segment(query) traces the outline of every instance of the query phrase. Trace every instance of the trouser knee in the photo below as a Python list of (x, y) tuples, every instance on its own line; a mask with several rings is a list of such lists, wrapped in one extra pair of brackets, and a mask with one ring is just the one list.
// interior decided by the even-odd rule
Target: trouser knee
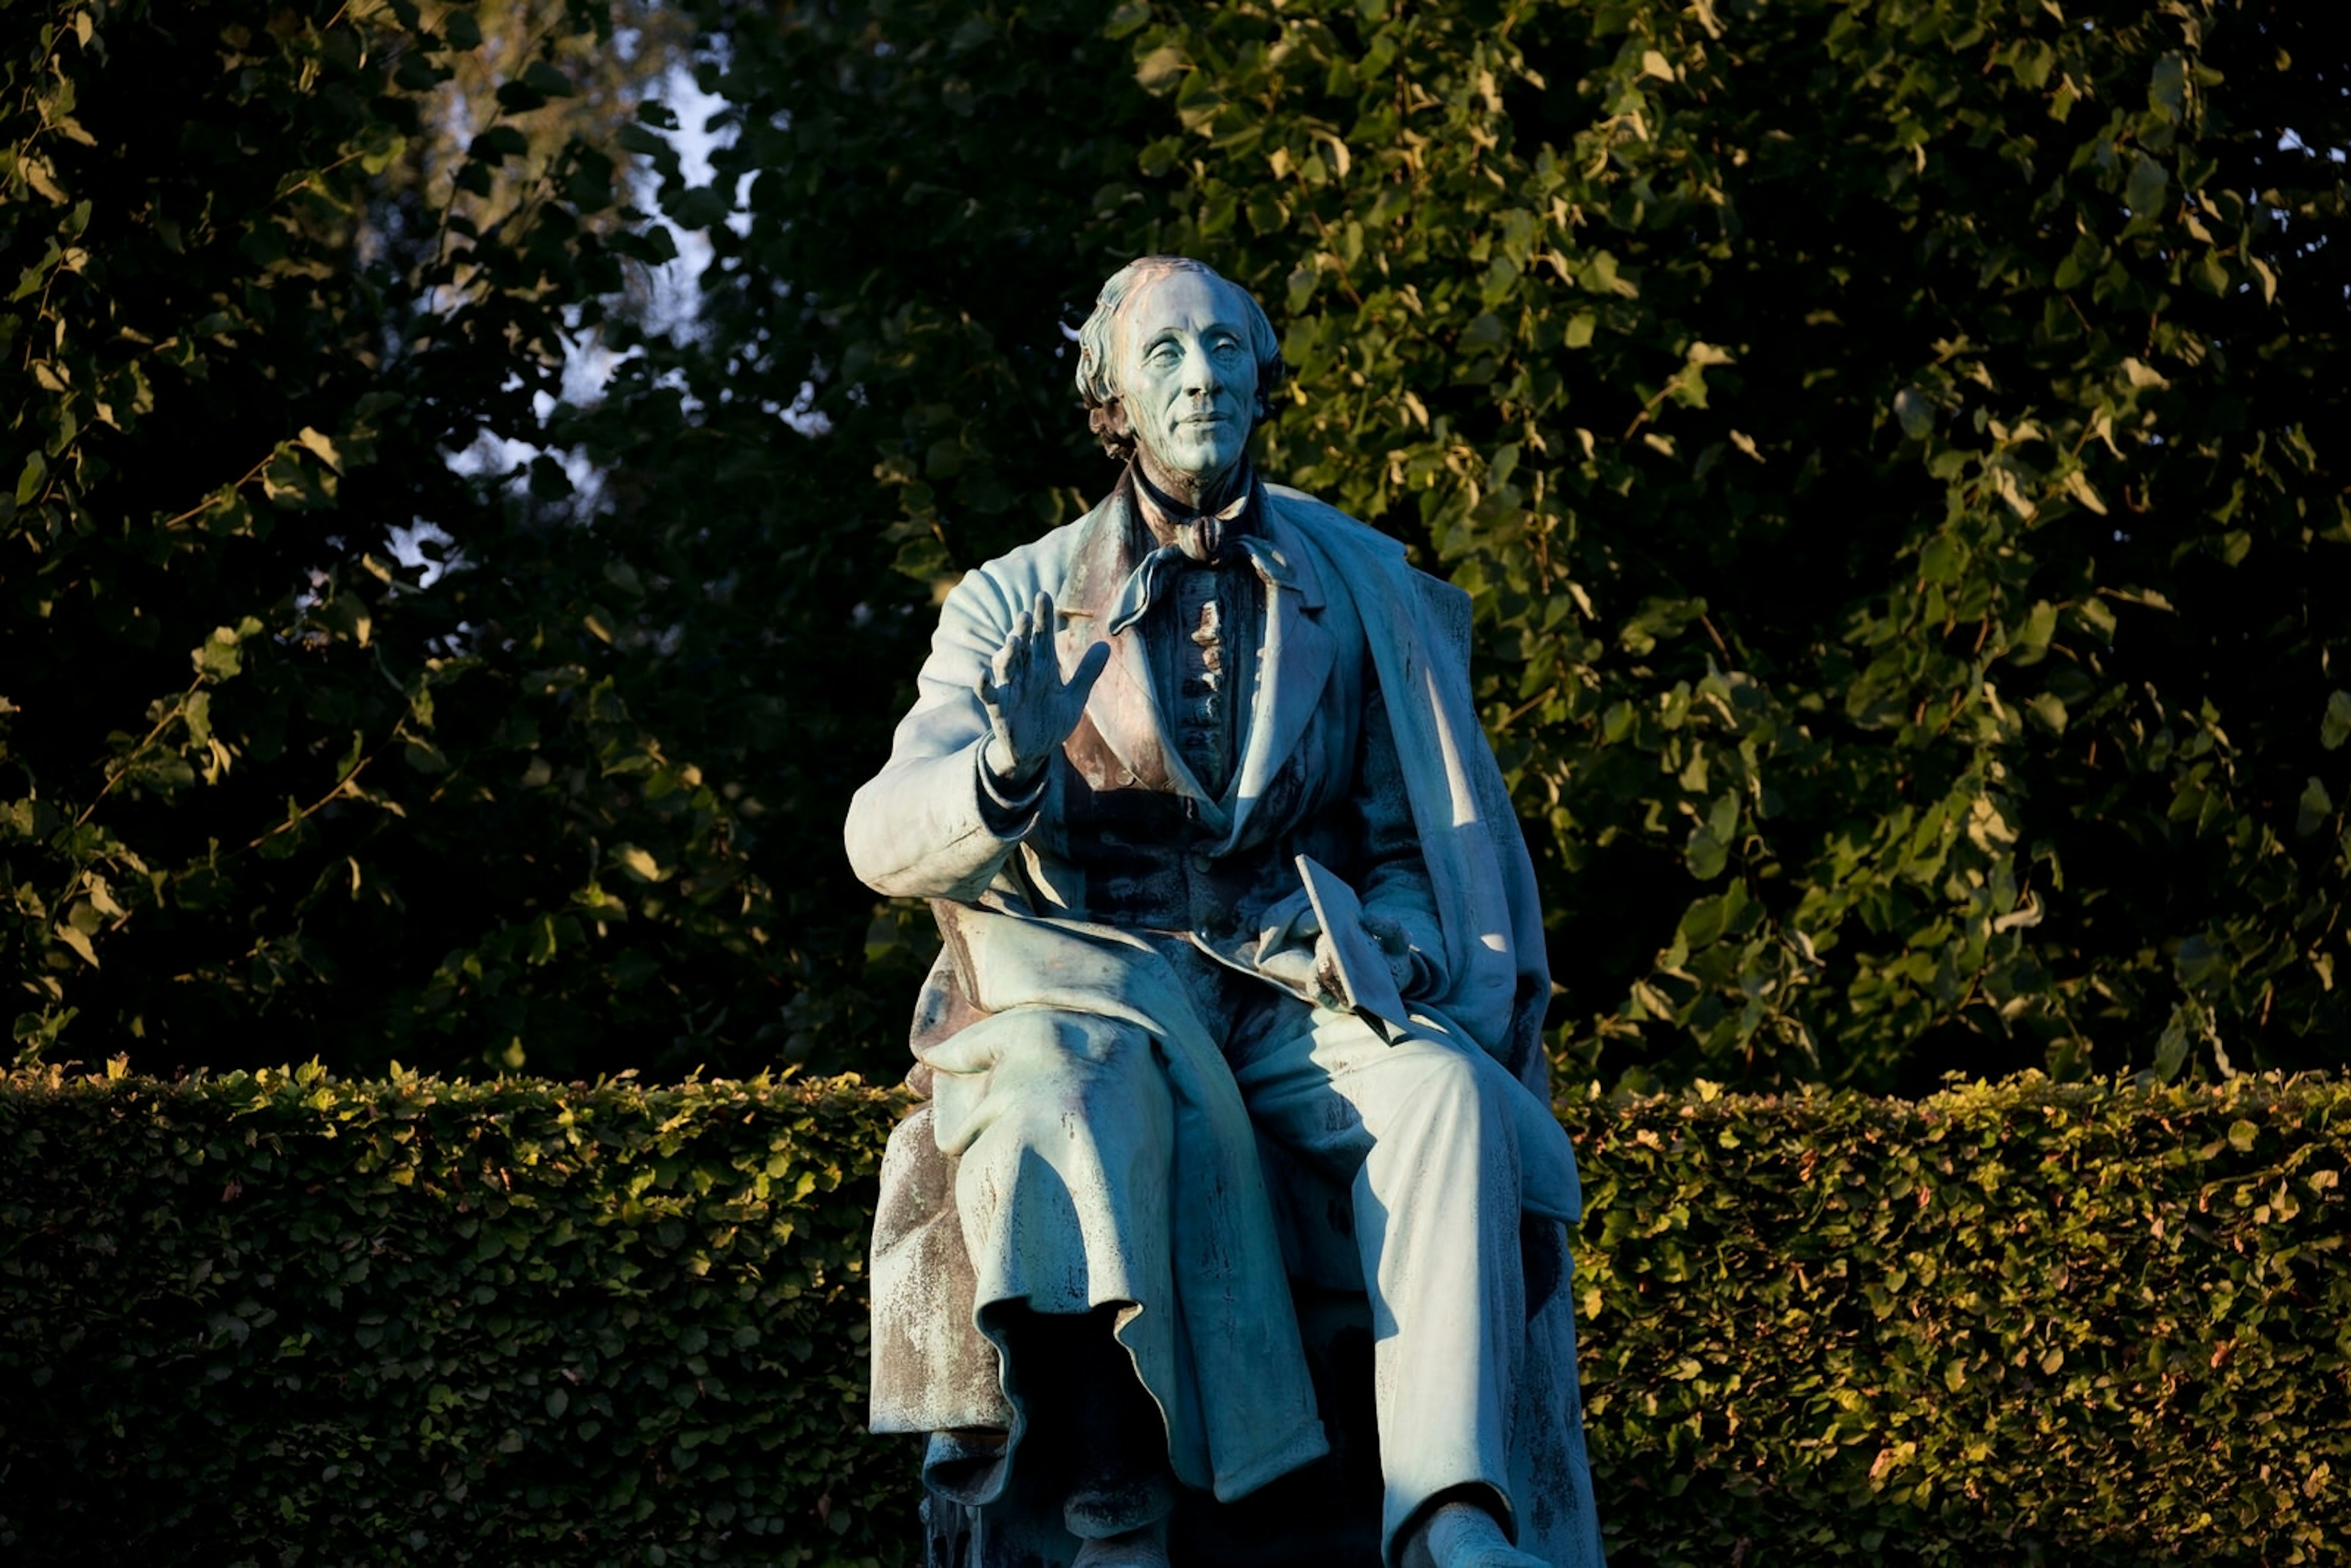
[(1458, 1051), (1432, 1042), (1407, 1040), (1395, 1048), (1405, 1054), (1395, 1064), (1383, 1109), (1392, 1135), (1418, 1127), (1475, 1128), (1485, 1138), (1501, 1138), (1508, 1122), (1494, 1075), (1480, 1070), (1480, 1064)]

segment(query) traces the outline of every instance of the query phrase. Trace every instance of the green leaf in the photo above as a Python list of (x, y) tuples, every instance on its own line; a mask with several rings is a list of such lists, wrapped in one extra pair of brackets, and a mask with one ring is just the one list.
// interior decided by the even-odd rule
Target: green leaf
[(216, 681), (224, 681), (239, 674), (242, 664), (241, 642), (250, 632), (246, 628), (216, 627), (207, 639), (191, 653), (192, 663), (198, 672)]
[(703, 230), (723, 224), (729, 214), (730, 205), (725, 194), (715, 187), (706, 185), (681, 190), (673, 194), (665, 193), (663, 202), (664, 210), (681, 228), (690, 231)]
[(2020, 665), (2032, 665), (2045, 658), (2057, 624), (2057, 607), (2047, 601), (2038, 601), (2033, 604), (2024, 619), (2011, 635), (2011, 661)]
[(2338, 689), (2329, 694), (2322, 720), (2320, 737), (2322, 747), (2329, 752), (2340, 748), (2347, 738), (2351, 738), (2351, 693)]
[(633, 845), (621, 845), (614, 850), (612, 859), (635, 881), (650, 883), (665, 881), (672, 873), (669, 869), (662, 867), (651, 852)]
[(1709, 881), (1722, 874), (1727, 863), (1729, 846), (1702, 823), (1689, 834), (1685, 846), (1685, 862), (1689, 873), (1698, 881)]
[(69, 924), (59, 924), (52, 928), (54, 936), (69, 948), (85, 963), (94, 968), (99, 967), (99, 960), (88, 933)]
[(2015, 53), (2012, 68), (2020, 85), (2038, 90), (2045, 86), (2056, 61), (2056, 52), (2044, 42), (2034, 39), (2021, 43)]
[[(1183, 151), (1183, 142), (1180, 137), (1168, 136), (1156, 139), (1145, 144), (1137, 154), (1136, 168), (1148, 178), (1159, 178), (1175, 166)], [(1141, 0), (1130, 0), (1130, 4), (1139, 4)], [(1143, 7), (1147, 12), (1147, 5)]]
[(1191, 69), (1191, 62), (1181, 49), (1169, 46), (1162, 46), (1137, 56), (1134, 72), (1134, 80), (1147, 92), (1158, 94), (1166, 92)]
[(1925, 395), (1916, 387), (1908, 387), (1897, 393), (1894, 401), (1894, 410), (1904, 434), (1911, 439), (1923, 439), (1932, 433), (1934, 425), (1933, 407)]
[(312, 427), (306, 425), (298, 432), (298, 440), (300, 444), (313, 453), (331, 469), (340, 472), (342, 465), (334, 444), (330, 439)]
[(577, 89), (570, 78), (546, 59), (532, 59), (526, 66), (519, 80), (547, 99), (575, 96)]
[(528, 141), (520, 130), (511, 125), (501, 122), (492, 125), (475, 137), (468, 149), (469, 157), (495, 164), (507, 158), (526, 157), (529, 150)]
[(2152, 1071), (2157, 1082), (2166, 1083), (2175, 1081), (2189, 1061), (2191, 1046), (2188, 1010), (2184, 1006), (2174, 1009), (2159, 1037)]
[(442, 16), (443, 40), (446, 47), (457, 50), (472, 50), (481, 47), (483, 40), (481, 30), (473, 14), (465, 10), (452, 8)]
[(2295, 830), (2298, 836), (2307, 837), (2318, 831), (2334, 813), (2334, 805), (2328, 791), (2319, 779), (2311, 776), (2298, 800)]

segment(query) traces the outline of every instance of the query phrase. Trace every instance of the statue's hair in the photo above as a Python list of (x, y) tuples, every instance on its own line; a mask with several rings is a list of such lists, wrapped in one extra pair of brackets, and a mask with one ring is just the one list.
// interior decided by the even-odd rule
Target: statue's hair
[(1079, 333), (1075, 383), (1105, 453), (1122, 460), (1132, 456), (1135, 444), (1131, 429), (1123, 429), (1119, 393), (1113, 380), (1115, 327), (1126, 301), (1142, 287), (1178, 272), (1194, 273), (1226, 286), (1242, 301), (1245, 330), (1258, 372), (1253, 423), (1261, 423), (1272, 413), (1271, 396), (1289, 373), (1271, 323), (1252, 295), (1204, 263), (1179, 256), (1147, 256), (1127, 264), (1103, 283), (1092, 310)]

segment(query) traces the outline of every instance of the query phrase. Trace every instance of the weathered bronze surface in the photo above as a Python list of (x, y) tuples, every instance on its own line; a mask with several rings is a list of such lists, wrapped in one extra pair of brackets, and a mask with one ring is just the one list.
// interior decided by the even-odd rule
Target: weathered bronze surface
[(1396, 1563), (1447, 1568), (1597, 1568), (1601, 1556), (1581, 1431), (1565, 1227), (1581, 1213), (1573, 1151), (1551, 1113), (1539, 1031), (1550, 988), (1530, 862), (1468, 694), (1467, 597), (1410, 568), (1397, 544), (1249, 467), (1248, 440), (1283, 371), (1270, 326), (1248, 295), (1195, 262), (1146, 257), (1111, 278), (1080, 340), (1079, 385), (1107, 449), (1128, 467), (1088, 516), (969, 574), (950, 596), (890, 762), (856, 797), (846, 836), (859, 874), (882, 893), (931, 899), (945, 939), (912, 1030), (923, 1104), (891, 1141), (874, 1240), (872, 1429), (928, 1434), (926, 1528), (937, 1564)]

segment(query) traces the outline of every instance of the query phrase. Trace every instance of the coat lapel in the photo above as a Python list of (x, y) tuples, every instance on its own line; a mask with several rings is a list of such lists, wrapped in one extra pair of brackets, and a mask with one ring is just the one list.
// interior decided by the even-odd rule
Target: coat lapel
[[(1214, 831), (1228, 826), (1227, 807), (1210, 797), (1170, 743), (1144, 638), (1137, 627), (1109, 639), (1111, 659), (1090, 695), (1084, 718), (1070, 744), (1071, 758), (1095, 789), (1134, 786), (1191, 798)], [(1055, 601), (1061, 626), (1056, 641), (1065, 677), (1093, 642), (1102, 641), (1113, 601), (1145, 553), (1147, 536), (1134, 513), (1127, 480), (1123, 480), (1086, 523)], [(1126, 778), (1100, 764), (1113, 758)], [(1097, 743), (1107, 758), (1093, 755)]]
[(1318, 707), (1335, 657), (1333, 640), (1322, 620), (1325, 594), (1307, 552), (1299, 547), (1292, 528), (1261, 487), (1258, 505), (1259, 533), (1244, 541), (1267, 585), (1268, 614), (1263, 644), (1259, 657), (1251, 716), (1229, 803), (1233, 821), (1224, 839), (1227, 849), (1239, 841), (1249, 816), (1299, 743)]

